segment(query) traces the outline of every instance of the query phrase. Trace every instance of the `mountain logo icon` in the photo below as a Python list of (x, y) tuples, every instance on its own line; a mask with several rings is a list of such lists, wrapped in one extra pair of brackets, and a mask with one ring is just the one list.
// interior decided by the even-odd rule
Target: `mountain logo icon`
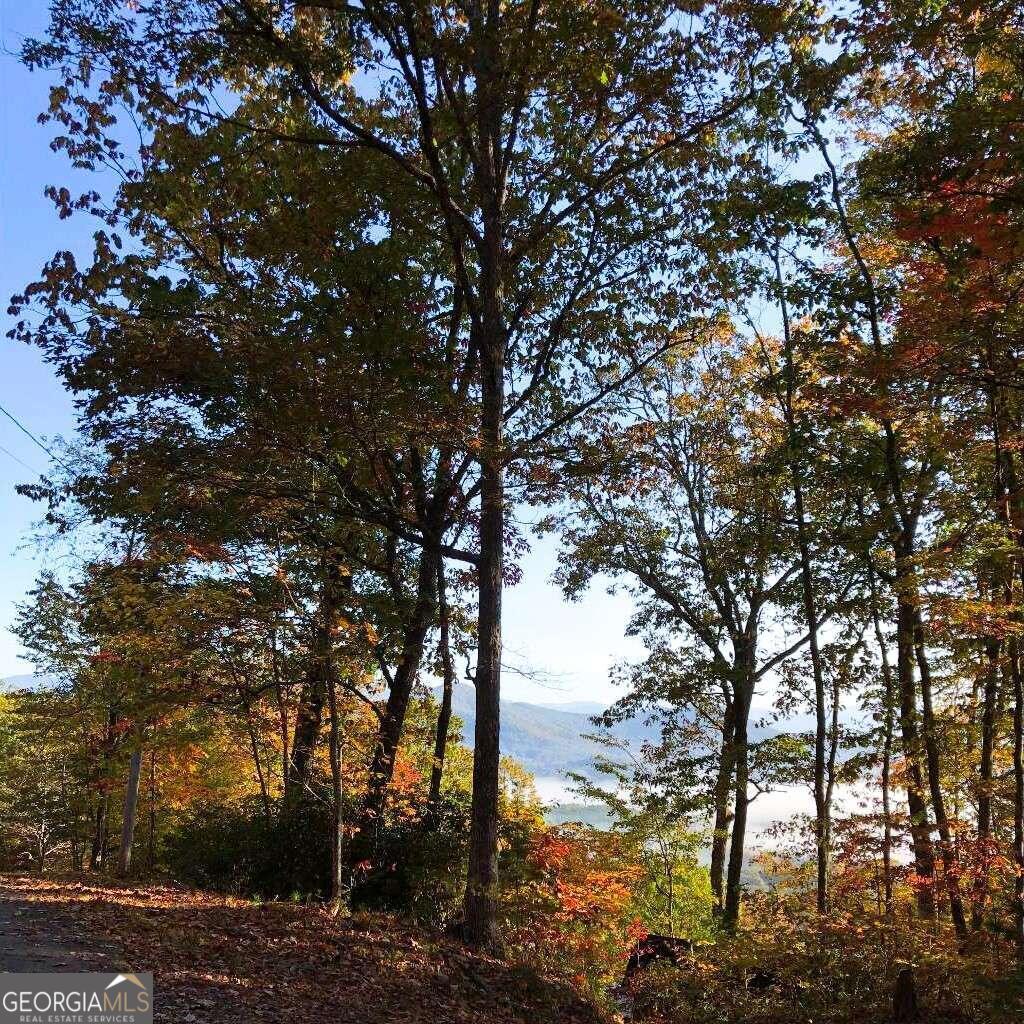
[(105, 990), (108, 990), (124, 982), (127, 982), (145, 990), (145, 984), (134, 974), (117, 974), (111, 982), (107, 985)]

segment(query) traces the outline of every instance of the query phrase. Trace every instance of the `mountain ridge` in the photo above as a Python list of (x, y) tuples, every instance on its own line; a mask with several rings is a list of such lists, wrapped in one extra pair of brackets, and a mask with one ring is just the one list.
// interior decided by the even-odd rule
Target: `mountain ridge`
[[(599, 731), (591, 720), (592, 714), (598, 714), (605, 709), (595, 702), (568, 702), (571, 706), (593, 708), (590, 713), (573, 710), (562, 710), (560, 706), (501, 700), (501, 735), (502, 751), (516, 760), (536, 776), (560, 776), (567, 771), (593, 775), (595, 756), (606, 751), (605, 746), (587, 737)], [(454, 714), (463, 722), (463, 741), (471, 747), (475, 723), (475, 692), (472, 686), (460, 683), (454, 688), (452, 705)], [(632, 748), (638, 748), (645, 742), (655, 742), (659, 737), (656, 729), (634, 720), (615, 724), (609, 731), (615, 738), (626, 741)], [(440, 691), (434, 689), (433, 696), (437, 699)]]

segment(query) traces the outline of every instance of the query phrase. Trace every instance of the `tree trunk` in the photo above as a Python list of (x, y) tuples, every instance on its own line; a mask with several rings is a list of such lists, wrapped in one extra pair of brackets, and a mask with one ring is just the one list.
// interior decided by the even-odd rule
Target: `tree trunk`
[(883, 744), (881, 778), (883, 821), (883, 845), (882, 850), (884, 882), (884, 906), (887, 915), (892, 913), (893, 884), (892, 863), (891, 765), (894, 724), (895, 689), (887, 643), (882, 628), (878, 607), (874, 571), (870, 563), (869, 553), (868, 573), (871, 598), (871, 612), (876, 641), (879, 647), (884, 693), (883, 728)]
[[(481, 339), (481, 368), (483, 384), (480, 538), (478, 577), (478, 648), (476, 678), (476, 711), (470, 841), (464, 924), (466, 942), (477, 949), (497, 946), (498, 822), (500, 731), (501, 620), (504, 559), (504, 471), (502, 466), (505, 331), (497, 325), (497, 309), (491, 311), (493, 328)], [(493, 282), (494, 291), (498, 292), (498, 281)]]
[(1014, 637), (1007, 643), (1014, 697), (1013, 726), (1014, 731), (1013, 748), (1013, 768), (1014, 788), (1013, 811), (1013, 859), (1016, 868), (1013, 892), (1014, 922), (1014, 935), (1019, 960), (1024, 961), (1024, 676), (1020, 662), (1020, 652), (1018, 640)]
[(818, 622), (811, 575), (810, 557), (802, 523), (803, 510), (799, 487), (795, 487), (798, 498), (798, 529), (800, 540), (805, 616), (809, 631), (809, 640), (815, 698), (814, 796), (815, 806), (816, 868), (816, 905), (818, 913), (825, 914), (829, 906), (828, 877), (830, 854), (831, 824), (831, 801), (826, 789), (826, 739), (827, 735), (824, 678), (818, 641)]
[(837, 775), (836, 768), (841, 733), (839, 720), (842, 688), (849, 683), (850, 666), (853, 656), (852, 649), (845, 659), (843, 671), (834, 673), (831, 691), (831, 710), (828, 729), (828, 740), (825, 776), (824, 807), (824, 845), (826, 852), (831, 851), (832, 823), (831, 812)]
[[(1011, 635), (1006, 643), (1007, 665), (1013, 691), (1013, 777), (1014, 781), (1012, 847), (1015, 870), (1012, 901), (1013, 909), (1013, 929), (1018, 959), (1024, 963), (1024, 680), (1022, 676), (1021, 653), (1018, 636)], [(993, 392), (991, 398), (995, 467), (995, 493), (999, 517), (1009, 539), (1018, 551), (1024, 540), (1024, 510), (1016, 465), (1012, 450), (1007, 450), (1003, 444), (1005, 411), (1001, 408), (998, 392)], [(1015, 587), (1019, 582), (1024, 592), (1024, 564), (1017, 555), (1005, 579), (1004, 600), (1017, 624), (1022, 620), (1019, 605), (1015, 607)], [(1020, 437), (1021, 425), (1019, 416), (1013, 424), (1016, 435)]]
[(332, 664), (326, 672), (330, 723), (329, 751), (331, 768), (333, 800), (332, 860), (330, 905), (332, 916), (343, 916), (348, 914), (350, 909), (351, 887), (345, 829), (343, 765), (344, 749), (342, 714), (339, 704), (336, 674)]
[(919, 1011), (914, 976), (912, 967), (903, 967), (897, 977), (893, 997), (893, 1013), (892, 1018), (895, 1024), (910, 1024), (919, 1020)]
[[(326, 696), (320, 671), (321, 657), (318, 652), (320, 628), (317, 625), (310, 661), (300, 694), (293, 733), (291, 753), (284, 785), (284, 801), (286, 806), (294, 808), (304, 800), (311, 779), (314, 755), (322, 728), (324, 707)], [(322, 616), (323, 608), (318, 611), (318, 617)]]
[(436, 555), (425, 547), (420, 552), (417, 576), (416, 603), (403, 637), (402, 655), (391, 684), (378, 732), (368, 776), (367, 789), (359, 817), (356, 840), (351, 847), (352, 858), (364, 861), (375, 851), (377, 831), (384, 811), (387, 789), (392, 779), (396, 757), (413, 689), (422, 664), (426, 638), (434, 619), (436, 603)]
[(283, 783), (287, 781), (290, 763), (289, 715), (280, 673), (280, 661), (277, 636), (277, 627), (275, 623), (270, 632), (271, 658), (271, 665), (278, 716), (278, 725), (281, 742), (281, 776)]
[(985, 677), (982, 701), (981, 744), (979, 763), (978, 796), (978, 849), (981, 860), (972, 897), (972, 926), (975, 931), (979, 931), (983, 923), (988, 894), (988, 868), (990, 857), (989, 847), (992, 831), (993, 763), (996, 728), (996, 707), (999, 679), (1000, 639), (990, 636), (984, 643), (985, 667)]
[(442, 693), (435, 733), (434, 754), (428, 796), (428, 813), (431, 820), (435, 819), (439, 803), (448, 735), (451, 720), (454, 683), (454, 667), (450, 644), (450, 626), (447, 600), (444, 558), (440, 553), (437, 557), (437, 581), (439, 636), (439, 652), (442, 665), (443, 682)]
[(130, 872), (135, 827), (142, 759), (142, 751), (137, 749), (130, 754), (129, 771), (125, 792), (122, 823), (122, 828), (118, 864), (118, 875), (123, 878)]
[(897, 675), (900, 703), (900, 721), (907, 778), (907, 797), (915, 870), (919, 883), (917, 894), (919, 911), (924, 918), (932, 919), (935, 915), (934, 874), (934, 856), (920, 760), (920, 738), (918, 733), (914, 643), (915, 607), (905, 589), (897, 582)]
[(787, 299), (777, 245), (772, 254), (776, 276), (784, 338), (784, 375), (786, 388), (783, 407), (787, 427), (789, 465), (794, 503), (800, 564), (803, 609), (809, 637), (809, 649), (814, 687), (815, 732), (813, 786), (816, 815), (815, 820), (816, 850), (816, 902), (818, 912), (824, 914), (828, 908), (828, 877), (831, 825), (830, 819), (831, 807), (826, 792), (826, 717), (824, 676), (818, 637), (819, 625), (803, 487), (803, 472), (799, 457), (800, 445), (794, 403), (796, 384), (795, 355)]
[(149, 820), (147, 857), (148, 871), (153, 872), (155, 864), (155, 837), (156, 815), (156, 753), (154, 748), (150, 754), (149, 777), (149, 792), (148, 796), (149, 810)]
[(90, 870), (97, 871), (103, 866), (103, 852), (106, 845), (106, 834), (109, 803), (109, 792), (105, 790), (98, 795), (94, 820), (95, 824), (90, 854)]
[(958, 937), (963, 938), (967, 936), (967, 925), (958, 880), (959, 869), (941, 783), (941, 764), (933, 705), (931, 675), (924, 643), (924, 632), (919, 608), (915, 607), (914, 643), (921, 684), (925, 749), (928, 780), (933, 809), (940, 838), (940, 855), (942, 860), (945, 885), (949, 900), (951, 917)]
[(738, 924), (740, 915), (745, 847), (745, 834), (749, 801), (749, 740), (748, 736), (749, 718), (754, 686), (753, 671), (753, 650), (739, 649), (736, 657), (734, 749), (735, 772), (734, 809), (727, 877), (725, 905), (723, 919), (727, 928), (734, 929)]
[[(896, 570), (895, 588), (897, 603), (897, 676), (900, 699), (900, 720), (907, 771), (907, 795), (916, 874), (922, 882), (918, 890), (918, 906), (923, 917), (931, 918), (935, 915), (934, 882), (934, 854), (930, 834), (920, 761), (914, 665), (914, 600), (913, 559), (918, 513), (907, 503), (903, 482), (903, 462), (899, 434), (891, 416), (884, 414), (878, 418), (884, 434), (884, 459)], [(828, 169), (832, 198), (843, 236), (863, 283), (873, 351), (880, 360), (887, 354), (882, 332), (883, 317), (872, 271), (864, 257), (846, 211), (841, 181), (825, 140), (816, 121), (805, 122)], [(886, 404), (890, 396), (889, 385), (880, 379), (877, 389), (879, 396)]]
[(109, 810), (102, 838), (102, 846), (100, 854), (100, 864), (101, 868), (105, 868), (108, 863), (109, 859), (110, 831), (109, 826)]
[(467, 881), (464, 905), (464, 930), (466, 942), (477, 948), (497, 947), (498, 829), (502, 596), (504, 567), (504, 458), (505, 360), (508, 341), (504, 294), (506, 262), (503, 209), (506, 187), (502, 157), (506, 143), (504, 133), (505, 75), (500, 0), (489, 0), (480, 6), (478, 44), (475, 50), (476, 128), (481, 156), (476, 173), (482, 225), (477, 306), (470, 337), (477, 351), (480, 380), (480, 512), (478, 570), (478, 637), (473, 785)]
[(340, 583), (339, 568), (333, 552), (325, 548), (321, 561), (321, 592), (312, 631), (309, 660), (292, 737), (291, 761), (285, 782), (284, 801), (286, 810), (293, 811), (305, 801), (312, 775), (315, 751), (322, 731), (324, 710), (328, 697), (328, 678), (333, 669), (332, 634), (340, 600)]
[(265, 820), (269, 823), (271, 819), (271, 808), (269, 791), (259, 752), (257, 734), (252, 721), (251, 708), (246, 707), (246, 722), (252, 757), (261, 796), (261, 801)]
[(727, 699), (723, 715), (721, 748), (719, 766), (714, 789), (714, 820), (711, 850), (710, 873), (711, 887), (716, 900), (718, 914), (724, 911), (724, 881), (726, 852), (728, 846), (731, 817), (731, 793), (734, 765), (735, 715), (732, 699)]
[(111, 705), (107, 710), (107, 717), (100, 751), (99, 762), (96, 767), (94, 776), (98, 790), (97, 803), (94, 818), (95, 823), (93, 839), (90, 854), (90, 869), (94, 871), (99, 870), (105, 865), (108, 842), (108, 831), (110, 792), (109, 772), (113, 757), (118, 745), (118, 732), (116, 728), (118, 721), (117, 709)]

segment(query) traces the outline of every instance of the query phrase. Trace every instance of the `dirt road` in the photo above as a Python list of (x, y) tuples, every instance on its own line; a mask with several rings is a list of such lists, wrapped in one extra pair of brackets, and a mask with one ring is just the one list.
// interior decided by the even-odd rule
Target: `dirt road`
[(0, 972), (65, 972), (104, 971), (109, 969), (111, 952), (108, 944), (87, 933), (83, 925), (70, 910), (51, 903), (29, 901), (19, 896), (17, 891), (0, 884)]

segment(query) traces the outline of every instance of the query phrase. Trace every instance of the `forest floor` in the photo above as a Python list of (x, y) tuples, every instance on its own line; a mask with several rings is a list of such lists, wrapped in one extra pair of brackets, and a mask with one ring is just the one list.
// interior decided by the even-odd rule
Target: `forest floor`
[(0, 972), (42, 972), (46, 973), (106, 971), (115, 959), (115, 951), (110, 943), (83, 930), (81, 916), (75, 913), (73, 904), (35, 898), (34, 886), (25, 884), (23, 879), (0, 879)]
[(498, 960), (472, 954), (457, 943), (378, 915), (337, 923), (317, 908), (283, 903), (257, 904), (168, 885), (121, 884), (95, 877), (0, 875), (0, 969), (7, 971), (137, 970), (155, 973), (155, 1020), (205, 1024), (232, 1024), (236, 1021), (336, 1022), (340, 1024), (403, 1024), (422, 1021), (434, 1024), (598, 1024), (597, 1011), (565, 987)]

